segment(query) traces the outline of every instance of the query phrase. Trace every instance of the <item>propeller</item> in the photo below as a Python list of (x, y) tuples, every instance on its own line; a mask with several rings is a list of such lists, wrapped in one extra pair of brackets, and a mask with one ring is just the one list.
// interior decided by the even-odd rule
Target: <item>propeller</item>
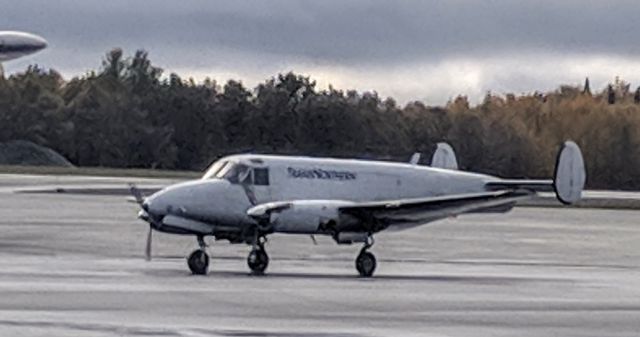
[(248, 199), (252, 206), (256, 206), (258, 203), (257, 199), (253, 190), (251, 186), (247, 184), (241, 184), (246, 195)]
[[(145, 198), (143, 193), (139, 190), (135, 184), (131, 183), (130, 182), (129, 187), (130, 191), (136, 202), (145, 212), (147, 211), (144, 204)], [(151, 223), (149, 223), (149, 230), (147, 236), (145, 251), (145, 260), (150, 262), (152, 253), (152, 237), (153, 229)]]
[(146, 246), (145, 251), (145, 260), (147, 261), (151, 261), (152, 249), (152, 235), (153, 231), (151, 225), (149, 225), (149, 230), (147, 236)]
[(136, 203), (138, 203), (144, 210), (143, 206), (144, 200), (144, 195), (137, 187), (134, 183), (130, 183), (129, 186), (129, 188), (130, 192), (135, 199)]

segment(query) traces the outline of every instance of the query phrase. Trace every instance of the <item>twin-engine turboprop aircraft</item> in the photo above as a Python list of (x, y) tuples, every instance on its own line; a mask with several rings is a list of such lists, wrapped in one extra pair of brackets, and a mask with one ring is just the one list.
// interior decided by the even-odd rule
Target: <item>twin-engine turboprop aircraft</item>
[(373, 235), (381, 231), (406, 229), (460, 214), (510, 211), (517, 201), (535, 196), (539, 191), (554, 191), (561, 202), (568, 204), (577, 202), (580, 198), (586, 177), (581, 151), (575, 143), (568, 141), (562, 147), (558, 156), (553, 180), (507, 180), (482, 174), (458, 171), (455, 156), (450, 146), (440, 143), (432, 161), (432, 167), (418, 166), (419, 155), (414, 155), (409, 163), (266, 155), (234, 155), (220, 159), (211, 166), (201, 179), (172, 185), (145, 199), (134, 185), (131, 190), (142, 209), (138, 216), (150, 225), (146, 256), (150, 257), (152, 229), (171, 234), (195, 235), (200, 247), (188, 257), (188, 265), (193, 274), (207, 274), (209, 263), (204, 237), (210, 236), (233, 243), (246, 243), (252, 247), (247, 260), (249, 267), (254, 274), (262, 274), (268, 266), (269, 259), (264, 246), (267, 235), (277, 233), (312, 235), (329, 235), (339, 244), (363, 243), (363, 247), (356, 259), (356, 268), (361, 276), (370, 277), (376, 268), (376, 259), (368, 250), (373, 246)]
[(0, 31), (0, 76), (3, 76), (3, 70), (1, 62), (8, 61), (34, 53), (46, 48), (47, 44), (46, 40), (39, 36), (30, 33), (11, 31)]

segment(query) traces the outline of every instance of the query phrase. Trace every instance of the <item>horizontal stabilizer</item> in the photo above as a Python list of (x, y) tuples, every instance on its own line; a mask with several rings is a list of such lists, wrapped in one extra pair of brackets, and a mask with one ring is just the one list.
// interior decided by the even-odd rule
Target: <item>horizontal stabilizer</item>
[(511, 190), (527, 190), (537, 192), (555, 192), (557, 199), (564, 204), (573, 204), (579, 201), (585, 184), (586, 176), (584, 163), (581, 151), (577, 144), (571, 141), (567, 141), (563, 145), (558, 155), (556, 164), (554, 180), (520, 180), (512, 179), (488, 181), (485, 185), (486, 189), (490, 191)]
[(553, 180), (513, 180), (500, 180), (487, 182), (485, 186), (487, 190), (495, 191), (500, 190), (511, 190), (522, 189), (534, 191), (539, 192), (554, 192)]

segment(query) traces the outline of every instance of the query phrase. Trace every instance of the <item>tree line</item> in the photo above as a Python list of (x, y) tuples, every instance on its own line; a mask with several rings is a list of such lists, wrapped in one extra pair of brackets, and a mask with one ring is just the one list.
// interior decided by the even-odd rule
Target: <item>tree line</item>
[(619, 80), (599, 92), (592, 93), (590, 87), (562, 86), (556, 91), (544, 93), (494, 95), (489, 93), (480, 104), (472, 105), (465, 96), (458, 96), (443, 106), (429, 106), (417, 101), (401, 106), (391, 98), (380, 98), (377, 93), (334, 89), (319, 90), (311, 78), (292, 73), (280, 74), (250, 89), (237, 80), (230, 80), (223, 84), (208, 79), (198, 83), (174, 74), (163, 76), (163, 70), (153, 65), (145, 50), (126, 58), (121, 49), (114, 49), (105, 55), (100, 69), (66, 81), (55, 71), (31, 66), (24, 72), (0, 80), (0, 141), (27, 140), (55, 149), (77, 166), (202, 170), (214, 160), (226, 154), (249, 152), (366, 158), (403, 161), (418, 150), (428, 159), (439, 141), (448, 141), (456, 151), (462, 169), (515, 178), (539, 178), (552, 176), (557, 149), (565, 139), (574, 139), (582, 147), (588, 170), (588, 186), (592, 188), (640, 189), (640, 106), (627, 84)]

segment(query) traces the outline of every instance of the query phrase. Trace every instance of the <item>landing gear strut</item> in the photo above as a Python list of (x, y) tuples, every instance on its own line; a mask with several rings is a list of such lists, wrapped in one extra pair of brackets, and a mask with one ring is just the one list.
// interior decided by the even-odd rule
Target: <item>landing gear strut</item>
[(264, 245), (264, 238), (257, 237), (257, 233), (254, 239), (253, 247), (247, 258), (247, 263), (249, 267), (254, 275), (262, 275), (268, 266), (269, 262), (269, 258), (265, 250)]
[(371, 253), (367, 251), (374, 243), (373, 237), (370, 236), (367, 240), (364, 247), (361, 250), (358, 256), (357, 256), (355, 265), (358, 272), (361, 277), (371, 277), (375, 271), (376, 265), (376, 260), (375, 256)]
[(194, 251), (189, 255), (188, 260), (188, 264), (189, 268), (194, 275), (206, 275), (208, 271), (209, 263), (210, 259), (206, 251), (207, 246), (202, 236), (198, 236), (198, 241), (200, 248)]

